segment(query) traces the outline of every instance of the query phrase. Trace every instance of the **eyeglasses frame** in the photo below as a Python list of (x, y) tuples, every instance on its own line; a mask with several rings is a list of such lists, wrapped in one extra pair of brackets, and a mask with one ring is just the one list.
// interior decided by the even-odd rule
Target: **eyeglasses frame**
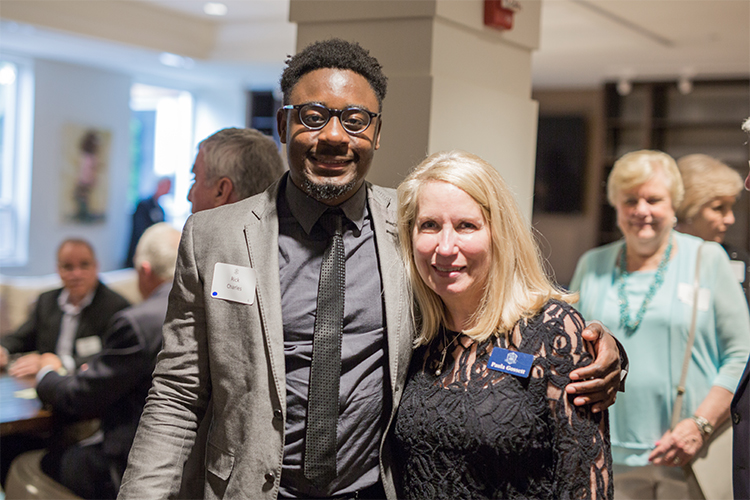
[[(335, 109), (329, 108), (319, 103), (311, 102), (307, 103), (292, 105), (284, 105), (281, 109), (286, 111), (297, 110), (299, 122), (305, 127), (310, 130), (322, 130), (330, 121), (334, 117), (338, 118), (343, 129), (350, 135), (359, 135), (368, 130), (368, 129), (375, 119), (380, 117), (382, 113), (375, 113), (358, 106), (351, 106), (341, 109)], [(346, 128), (341, 120), (341, 114), (349, 109), (354, 109), (365, 113), (369, 115), (370, 121), (365, 128), (357, 132), (352, 132), (346, 129)], [(325, 123), (318, 127), (310, 127), (302, 120), (301, 113), (302, 108), (311, 105), (318, 106), (327, 110), (329, 114), (328, 118)]]

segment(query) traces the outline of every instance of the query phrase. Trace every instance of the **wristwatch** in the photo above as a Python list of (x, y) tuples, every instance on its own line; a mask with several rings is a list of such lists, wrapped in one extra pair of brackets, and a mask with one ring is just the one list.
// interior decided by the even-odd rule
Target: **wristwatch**
[(714, 430), (714, 427), (708, 420), (701, 416), (693, 415), (691, 418), (695, 423), (704, 438), (706, 438), (712, 434)]

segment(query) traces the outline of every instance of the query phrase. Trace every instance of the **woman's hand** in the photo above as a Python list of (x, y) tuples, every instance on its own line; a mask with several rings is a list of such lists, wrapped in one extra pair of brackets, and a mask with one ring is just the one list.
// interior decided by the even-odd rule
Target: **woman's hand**
[(649, 456), (649, 461), (655, 465), (666, 466), (681, 466), (689, 463), (704, 444), (704, 438), (693, 419), (684, 419), (675, 426), (674, 430), (666, 432), (658, 442), (656, 447)]
[(573, 401), (577, 407), (592, 403), (592, 414), (604, 410), (615, 402), (617, 392), (621, 382), (620, 352), (614, 339), (608, 330), (599, 322), (593, 321), (587, 326), (582, 333), (583, 338), (590, 342), (593, 348), (594, 361), (588, 366), (576, 369), (570, 373), (570, 377), (574, 382), (565, 387), (567, 393), (576, 395)]
[[(697, 425), (692, 419), (688, 418), (679, 422), (671, 432), (667, 431), (657, 443), (655, 448), (649, 456), (649, 461), (655, 465), (670, 466), (681, 466), (686, 464), (691, 460), (704, 444), (704, 438)], [(706, 397), (697, 408), (694, 414), (703, 417), (716, 428), (722, 424), (729, 416), (729, 409), (733, 394), (725, 388), (718, 386), (713, 386)]]

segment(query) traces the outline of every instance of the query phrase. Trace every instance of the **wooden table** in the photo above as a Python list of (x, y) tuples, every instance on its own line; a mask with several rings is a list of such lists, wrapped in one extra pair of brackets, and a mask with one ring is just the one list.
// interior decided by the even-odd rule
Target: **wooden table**
[(3, 372), (0, 376), (0, 436), (6, 436), (11, 434), (46, 431), (52, 429), (52, 415), (49, 411), (42, 409), (42, 403), (38, 398), (28, 399), (18, 397), (19, 391), (34, 388), (36, 383), (35, 377), (15, 378)]

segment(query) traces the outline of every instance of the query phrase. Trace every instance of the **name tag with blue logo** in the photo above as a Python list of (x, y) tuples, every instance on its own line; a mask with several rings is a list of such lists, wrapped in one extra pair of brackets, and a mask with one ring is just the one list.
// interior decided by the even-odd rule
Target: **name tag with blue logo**
[(495, 347), (490, 356), (488, 363), (488, 368), (497, 371), (503, 372), (525, 378), (529, 376), (531, 367), (534, 359), (533, 355), (496, 347)]

